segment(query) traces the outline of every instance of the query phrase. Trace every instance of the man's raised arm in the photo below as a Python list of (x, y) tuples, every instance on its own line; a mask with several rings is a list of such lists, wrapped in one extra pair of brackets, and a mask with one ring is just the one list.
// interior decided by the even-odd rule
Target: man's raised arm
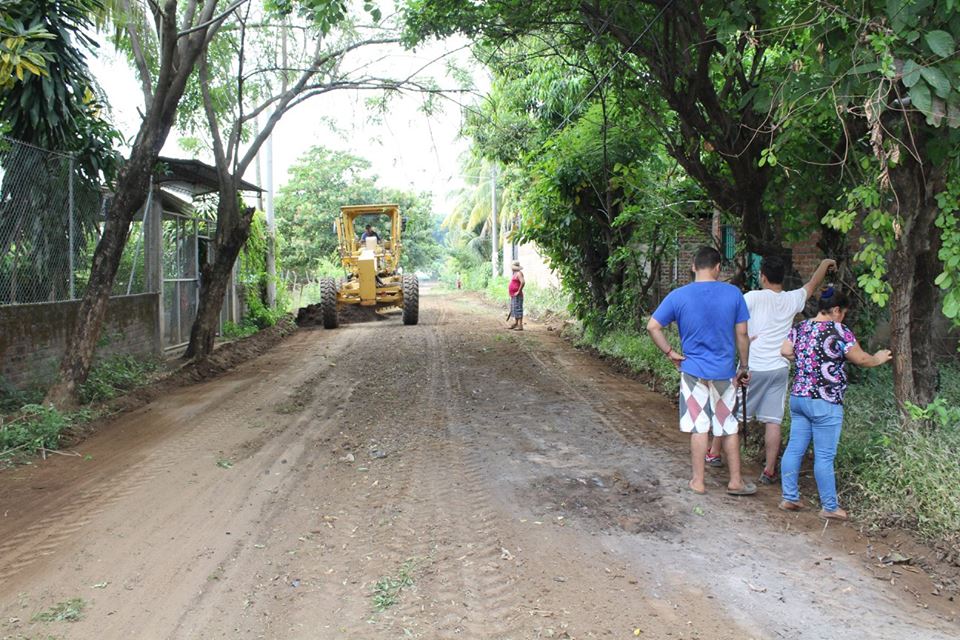
[(823, 259), (808, 282), (802, 286), (805, 291), (808, 298), (813, 296), (823, 282), (828, 272), (836, 267), (836, 261), (832, 259)]

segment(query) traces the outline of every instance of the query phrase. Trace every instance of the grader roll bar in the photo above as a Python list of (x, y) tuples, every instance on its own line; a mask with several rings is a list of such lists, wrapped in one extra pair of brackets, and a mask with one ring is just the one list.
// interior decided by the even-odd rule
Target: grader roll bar
[[(363, 306), (387, 305), (402, 300), (401, 279), (398, 273), (401, 247), (402, 222), (398, 205), (391, 204), (355, 205), (341, 207), (340, 214), (337, 220), (337, 228), (342, 264), (351, 277), (341, 288), (338, 295), (338, 302), (344, 304), (359, 304)], [(367, 220), (386, 217), (390, 218), (390, 239), (369, 240), (361, 245), (359, 238), (363, 230), (355, 228), (354, 222), (360, 218)]]

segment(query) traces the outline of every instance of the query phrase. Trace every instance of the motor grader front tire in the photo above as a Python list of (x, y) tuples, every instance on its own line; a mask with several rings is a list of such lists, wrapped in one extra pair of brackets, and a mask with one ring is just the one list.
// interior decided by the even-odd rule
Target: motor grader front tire
[(404, 325), (415, 325), (418, 323), (419, 309), (419, 285), (417, 277), (412, 275), (403, 275), (402, 280), (402, 295), (403, 299), (402, 316)]
[(337, 305), (338, 284), (334, 278), (321, 278), (320, 283), (322, 323), (325, 329), (336, 329), (339, 325)]

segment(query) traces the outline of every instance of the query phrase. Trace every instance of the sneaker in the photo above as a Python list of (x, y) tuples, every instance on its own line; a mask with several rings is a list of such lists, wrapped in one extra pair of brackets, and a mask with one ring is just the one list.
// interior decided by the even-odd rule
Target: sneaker
[(723, 467), (721, 456), (712, 456), (709, 454), (705, 454), (705, 464), (711, 467)]
[(758, 482), (763, 485), (771, 485), (776, 484), (779, 480), (778, 476), (774, 475), (768, 475), (767, 471), (763, 470), (759, 477)]

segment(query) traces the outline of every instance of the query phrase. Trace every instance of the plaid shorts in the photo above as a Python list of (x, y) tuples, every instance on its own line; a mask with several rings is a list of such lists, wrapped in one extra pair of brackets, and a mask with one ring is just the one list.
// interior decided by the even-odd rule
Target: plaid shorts
[(735, 414), (736, 404), (736, 387), (731, 380), (707, 380), (681, 372), (679, 409), (680, 415), (680, 430), (685, 433), (706, 433), (710, 431), (716, 436), (737, 434), (738, 430), (738, 422)]

